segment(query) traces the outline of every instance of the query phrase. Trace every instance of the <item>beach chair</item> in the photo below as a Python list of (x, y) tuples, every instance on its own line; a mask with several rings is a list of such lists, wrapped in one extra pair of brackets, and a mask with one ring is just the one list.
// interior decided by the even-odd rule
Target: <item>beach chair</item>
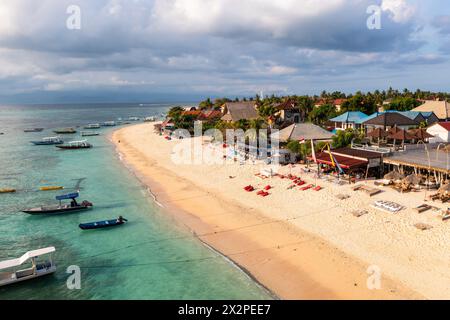
[(271, 187), (273, 186), (268, 185), (263, 189), (267, 191), (273, 188)]
[(314, 191), (318, 191), (322, 190), (322, 187), (320, 186), (315, 186), (317, 187), (313, 188)]
[(305, 191), (310, 189), (314, 187), (314, 185), (310, 184), (312, 185), (310, 185), (300, 188), (301, 191)]

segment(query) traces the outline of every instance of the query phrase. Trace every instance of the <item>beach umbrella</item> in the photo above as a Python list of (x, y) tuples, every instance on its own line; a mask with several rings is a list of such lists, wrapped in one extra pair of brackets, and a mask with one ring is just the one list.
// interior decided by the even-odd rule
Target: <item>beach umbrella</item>
[(388, 137), (392, 139), (394, 139), (394, 146), (396, 140), (401, 140), (403, 145), (405, 140), (413, 140), (417, 138), (413, 135), (412, 135), (404, 130), (400, 129), (400, 131), (398, 131), (395, 133), (390, 134)]
[(403, 175), (396, 171), (391, 171), (393, 172), (390, 172), (384, 176), (384, 179), (389, 180), (395, 181), (400, 180), (404, 178), (404, 175)]
[(438, 189), (438, 193), (441, 194), (449, 194), (450, 192), (450, 183), (449, 185), (448, 183), (443, 185)]
[(416, 137), (416, 139), (424, 141), (425, 140), (434, 137), (434, 136), (428, 133), (425, 129), (421, 128), (417, 129), (412, 129), (408, 131), (408, 133)]
[(367, 134), (368, 137), (376, 138), (380, 139), (388, 136), (388, 132), (380, 128), (376, 128)]
[(395, 133), (399, 132), (404, 130), (395, 126), (393, 127), (391, 127), (388, 131), (387, 130), (388, 134), (397, 134)]
[(418, 184), (422, 181), (422, 176), (420, 175), (415, 174), (411, 174), (402, 180), (402, 183), (409, 184), (417, 185)]
[(388, 133), (384, 130), (381, 128), (376, 128), (367, 134), (367, 137), (376, 138), (377, 138), (378, 142), (379, 145), (380, 143), (381, 138), (388, 137)]

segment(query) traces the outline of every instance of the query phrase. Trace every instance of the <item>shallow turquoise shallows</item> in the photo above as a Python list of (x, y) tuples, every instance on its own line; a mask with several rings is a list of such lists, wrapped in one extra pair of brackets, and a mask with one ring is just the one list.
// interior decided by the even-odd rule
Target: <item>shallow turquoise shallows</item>
[[(94, 145), (94, 149), (62, 151), (53, 146), (34, 146), (29, 141), (53, 135), (52, 129), (64, 127), (73, 127), (134, 116), (160, 116), (170, 105), (109, 104), (104, 105), (22, 106), (0, 106), (0, 144), (0, 188), (17, 188), (16, 194), (0, 194), (0, 261), (18, 257), (27, 251), (50, 246), (56, 246), (57, 272), (51, 276), (0, 288), (0, 299), (271, 299), (270, 295), (245, 274), (220, 255), (205, 246), (191, 235), (187, 230), (165, 214), (152, 200), (147, 189), (123, 166), (107, 136), (112, 129), (100, 128), (101, 136), (86, 138)], [(80, 188), (81, 200), (88, 200), (94, 204), (93, 211), (57, 216), (31, 216), (20, 211), (38, 205), (56, 203), (55, 196)], [(130, 221), (126, 225), (111, 229), (83, 231), (77, 227), (81, 223), (117, 218), (121, 214)], [(81, 290), (69, 290), (65, 284), (69, 276), (66, 271), (71, 264), (81, 267)], [(40, 186), (65, 186), (65, 191), (38, 191)], [(45, 127), (42, 133), (23, 133), (24, 128)], [(78, 134), (62, 137), (67, 141), (81, 139)]]

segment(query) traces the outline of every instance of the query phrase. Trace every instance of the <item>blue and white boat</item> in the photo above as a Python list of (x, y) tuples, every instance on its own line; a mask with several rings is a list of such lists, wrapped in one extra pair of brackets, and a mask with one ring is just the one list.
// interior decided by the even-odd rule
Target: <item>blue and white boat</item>
[(99, 123), (95, 123), (93, 124), (89, 124), (85, 126), (84, 125), (84, 129), (99, 129), (101, 127)]
[(65, 142), (59, 137), (46, 137), (44, 138), (43, 138), (39, 141), (30, 141), (35, 145), (57, 145), (62, 144)]
[(119, 218), (111, 220), (107, 220), (95, 222), (80, 224), (79, 227), (83, 230), (87, 230), (100, 229), (113, 227), (122, 225), (123, 224), (127, 221), (129, 221), (121, 216)]
[[(32, 279), (54, 273), (56, 270), (56, 266), (52, 259), (52, 256), (55, 251), (54, 247), (45, 248), (27, 252), (19, 258), (4, 261), (0, 261), (0, 287), (7, 285)], [(41, 257), (43, 256), (49, 256), (48, 259)]]

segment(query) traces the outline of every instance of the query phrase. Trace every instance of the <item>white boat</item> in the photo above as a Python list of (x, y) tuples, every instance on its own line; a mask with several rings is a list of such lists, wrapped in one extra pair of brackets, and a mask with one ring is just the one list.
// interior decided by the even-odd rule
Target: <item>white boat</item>
[(144, 120), (144, 122), (155, 122), (156, 120), (157, 119), (153, 116), (149, 117), (146, 117)]
[[(0, 262), (0, 286), (3, 286), (51, 274), (56, 271), (56, 266), (53, 262), (52, 258), (52, 254), (56, 251), (54, 247), (50, 247), (27, 252), (19, 258), (3, 261)], [(41, 256), (49, 255), (48, 259), (40, 259)]]
[(45, 137), (38, 141), (30, 141), (35, 145), (55, 145), (62, 144), (65, 142), (59, 137)]
[(128, 121), (138, 121), (141, 119), (138, 117), (132, 116), (128, 118)]
[(96, 131), (82, 131), (81, 134), (82, 137), (93, 136), (99, 136), (100, 134), (100, 132)]
[(66, 144), (62, 145), (56, 145), (57, 148), (64, 149), (72, 150), (77, 149), (88, 149), (93, 147), (92, 144), (88, 143), (87, 140), (83, 140), (79, 141), (71, 141)]
[(83, 128), (85, 129), (99, 129), (101, 127), (99, 123), (94, 123), (96, 124), (88, 124), (88, 125)]
[(104, 126), (116, 126), (116, 122), (114, 121), (107, 121), (102, 124)]

